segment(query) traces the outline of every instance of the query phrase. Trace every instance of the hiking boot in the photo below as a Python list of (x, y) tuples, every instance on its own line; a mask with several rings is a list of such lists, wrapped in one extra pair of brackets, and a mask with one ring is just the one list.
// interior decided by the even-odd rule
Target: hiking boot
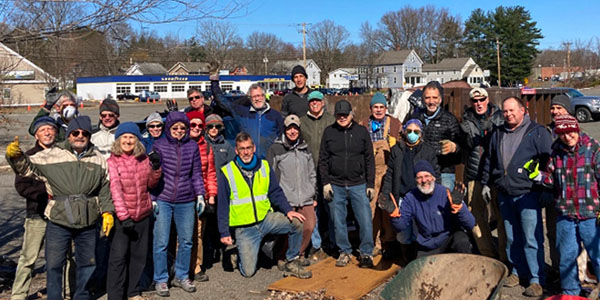
[(311, 253), (309, 255), (310, 259), (314, 261), (319, 261), (327, 258), (328, 257), (327, 253), (321, 248), (317, 249), (312, 248), (314, 249), (311, 249)]
[(209, 281), (209, 277), (204, 271), (200, 271), (194, 275), (194, 280), (200, 282), (204, 282)]
[[(294, 260), (299, 260), (301, 266), (303, 267), (310, 266), (310, 260), (309, 260), (305, 258), (301, 257)], [(284, 271), (285, 269), (285, 265), (288, 263), (284, 260), (278, 260), (277, 263), (277, 267), (279, 271)]]
[(168, 286), (166, 282), (161, 282), (163, 283), (155, 283), (155, 289), (158, 295), (162, 297), (169, 297), (170, 295)]
[(517, 275), (513, 274), (510, 275), (510, 276), (505, 279), (503, 284), (505, 288), (506, 287), (514, 287), (518, 285), (519, 285), (519, 278)]
[(172, 285), (175, 287), (179, 287), (185, 291), (189, 293), (191, 293), (196, 292), (196, 288), (193, 284), (188, 278), (182, 279), (177, 279), (177, 278), (172, 281)]
[(335, 265), (337, 267), (344, 267), (350, 263), (351, 259), (350, 255), (345, 253), (340, 253)]
[(359, 261), (359, 267), (362, 268), (373, 268), (374, 266), (372, 257), (368, 255), (361, 255)]
[(543, 289), (540, 284), (536, 283), (532, 283), (527, 287), (523, 293), (524, 296), (531, 297), (538, 297), (542, 296), (543, 292)]
[(295, 260), (285, 263), (284, 272), (284, 277), (291, 276), (298, 277), (296, 278), (303, 279), (307, 279), (312, 277), (312, 272), (305, 269), (302, 265), (302, 261), (299, 259), (295, 259)]

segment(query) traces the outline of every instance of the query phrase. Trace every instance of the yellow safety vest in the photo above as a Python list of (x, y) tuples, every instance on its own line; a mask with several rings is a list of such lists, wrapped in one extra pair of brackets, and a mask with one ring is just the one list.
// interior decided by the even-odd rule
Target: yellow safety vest
[(232, 161), (225, 165), (221, 169), (227, 180), (230, 188), (229, 225), (231, 227), (249, 225), (262, 221), (271, 209), (271, 205), (268, 197), (270, 169), (267, 160), (261, 160), (261, 168), (253, 174), (253, 179), (252, 190), (248, 185), (237, 165)]

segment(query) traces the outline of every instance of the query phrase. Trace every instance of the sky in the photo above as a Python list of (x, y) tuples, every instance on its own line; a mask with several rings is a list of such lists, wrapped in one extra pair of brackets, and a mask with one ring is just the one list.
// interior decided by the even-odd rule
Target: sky
[[(302, 42), (301, 23), (314, 24), (327, 19), (334, 21), (337, 25), (342, 25), (349, 31), (352, 42), (360, 43), (360, 25), (366, 21), (375, 26), (386, 12), (398, 10), (407, 5), (418, 7), (428, 5), (448, 8), (451, 14), (459, 16), (464, 23), (473, 9), (480, 8), (486, 11), (492, 10), (499, 6), (524, 6), (530, 13), (544, 37), (540, 42), (539, 49), (561, 48), (564, 41), (573, 41), (578, 39), (586, 41), (593, 37), (600, 37), (600, 24), (597, 17), (600, 10), (600, 0), (583, 0), (507, 1), (467, 0), (457, 1), (453, 0), (437, 1), (374, 0), (368, 1), (345, 0), (341, 1), (313, 0), (294, 1), (278, 0), (247, 0), (249, 5), (243, 10), (237, 12), (227, 20), (236, 26), (242, 40), (255, 31), (273, 33), (286, 42), (301, 46)], [(145, 30), (154, 30), (160, 35), (172, 34), (182, 39), (188, 39), (196, 33), (197, 22), (192, 22), (155, 25), (144, 25)]]

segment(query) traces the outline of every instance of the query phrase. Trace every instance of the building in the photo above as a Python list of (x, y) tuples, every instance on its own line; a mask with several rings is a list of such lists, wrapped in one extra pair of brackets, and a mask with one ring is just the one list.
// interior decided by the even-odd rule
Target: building
[(46, 92), (50, 86), (57, 82), (58, 80), (30, 61), (0, 42), (0, 72), (2, 76), (0, 83), (1, 94), (0, 105), (6, 106), (41, 105), (44, 101)]
[(423, 73), (425, 73), (427, 77), (427, 81), (437, 81), (443, 84), (443, 83), (455, 80), (464, 80), (473, 87), (477, 87), (484, 83), (485, 83), (485, 77), (489, 77), (489, 70), (487, 73), (478, 66), (472, 58), (468, 57), (462, 57), (460, 58), (446, 58), (436, 64), (427, 64), (423, 65)]
[[(292, 70), (294, 66), (299, 65), (303, 65), (304, 61), (299, 59), (297, 60), (280, 60), (274, 63), (270, 69), (271, 73), (281, 75), (286, 75), (290, 76)], [(311, 59), (307, 59), (305, 68), (308, 76), (307, 81), (307, 85), (313, 87), (320, 86), (321, 79), (320, 74), (321, 74), (321, 70), (315, 62), (315, 61)]]
[(328, 74), (327, 86), (330, 88), (350, 88), (351, 81), (358, 80), (358, 74), (357, 68), (338, 68)]
[(131, 65), (125, 73), (125, 75), (163, 75), (167, 74), (167, 71), (165, 67), (158, 63), (133, 63), (135, 64)]
[(168, 75), (209, 75), (210, 71), (210, 64), (206, 62), (176, 62), (167, 72)]
[[(160, 93), (161, 99), (184, 98), (188, 97), (186, 93), (188, 89), (193, 87), (203, 91), (210, 90), (210, 81), (208, 75), (150, 75), (124, 76), (81, 77), (77, 79), (77, 96), (85, 100), (99, 100), (104, 99), (109, 95), (115, 97), (120, 94), (132, 94), (137, 95), (144, 90), (154, 91)], [(239, 90), (245, 93), (252, 84), (257, 83), (267, 89), (283, 89), (290, 85), (290, 75), (237, 75), (235, 76), (220, 76), (220, 83), (221, 87), (224, 91)]]
[(359, 81), (358, 85), (362, 87), (379, 88), (409, 88), (426, 84), (425, 76), (422, 72), (423, 61), (414, 50), (402, 50), (398, 51), (390, 51), (382, 53), (375, 61), (372, 66), (360, 66), (358, 69), (359, 77)]

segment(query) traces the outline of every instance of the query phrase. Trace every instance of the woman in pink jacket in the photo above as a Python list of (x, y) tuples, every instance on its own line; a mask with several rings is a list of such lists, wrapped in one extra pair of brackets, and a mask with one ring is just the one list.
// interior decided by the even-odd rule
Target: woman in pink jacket
[(115, 133), (115, 141), (112, 146), (110, 158), (107, 160), (110, 180), (110, 188), (117, 217), (110, 253), (107, 280), (108, 299), (141, 299), (138, 283), (145, 265), (151, 231), (151, 225), (150, 216), (153, 209), (150, 197), (149, 190), (157, 185), (161, 175), (160, 158), (157, 154), (151, 153), (147, 156), (143, 145), (140, 130), (134, 122), (127, 122), (119, 125)]

